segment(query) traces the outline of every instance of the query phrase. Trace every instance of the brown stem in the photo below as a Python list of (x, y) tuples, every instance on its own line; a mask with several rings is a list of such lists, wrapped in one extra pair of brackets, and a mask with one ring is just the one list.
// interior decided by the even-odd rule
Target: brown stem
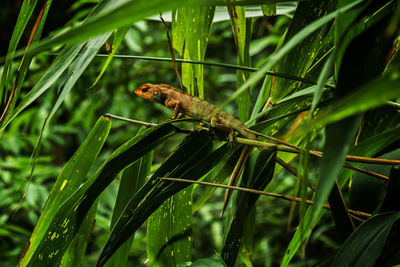
[[(298, 175), (297, 170), (291, 166), (287, 163), (282, 160), (281, 158), (277, 157), (276, 160), (278, 164), (279, 164), (285, 169), (289, 172), (293, 174), (293, 175), (297, 177), (301, 180), (302, 180), (302, 177)], [(307, 180), (307, 185), (311, 190), (315, 191), (315, 186), (308, 181)]]
[[(267, 192), (264, 191), (241, 187), (218, 184), (206, 182), (178, 178), (164, 177), (158, 177), (159, 179), (164, 180), (179, 182), (183, 182), (202, 185), (222, 188), (235, 190), (242, 191), (250, 193), (264, 195), (282, 199), (290, 201), (300, 202), (304, 201), (305, 203), (309, 205), (313, 205), (314, 203), (313, 201), (309, 200), (304, 200), (300, 198), (275, 193)], [(369, 217), (371, 216), (371, 214), (349, 209), (348, 212), (356, 216)], [(326, 204), (322, 205), (326, 209), (331, 209), (330, 205)]]

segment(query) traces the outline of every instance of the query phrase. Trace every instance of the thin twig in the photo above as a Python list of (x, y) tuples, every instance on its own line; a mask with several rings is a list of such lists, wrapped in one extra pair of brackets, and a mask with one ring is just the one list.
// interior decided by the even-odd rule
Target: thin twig
[[(355, 162), (375, 164), (392, 165), (400, 165), (400, 160), (383, 159), (377, 158), (362, 157), (360, 156), (347, 155), (345, 159), (351, 162)], [(304, 149), (273, 137), (268, 137), (272, 141), (283, 145), (275, 145), (278, 151), (293, 153), (298, 154)], [(273, 143), (251, 140), (244, 138), (237, 137), (238, 143), (255, 146), (274, 147)], [(316, 157), (322, 158), (324, 154), (320, 151), (310, 150), (310, 154)], [(263, 137), (267, 137), (264, 134)]]
[[(289, 172), (293, 174), (293, 175), (301, 180), (303, 180), (301, 176), (299, 176), (295, 168), (294, 168), (287, 163), (282, 160), (281, 158), (277, 157), (276, 160), (279, 165), (280, 165)], [(315, 189), (316, 189), (314, 185), (308, 181), (307, 180), (307, 185), (311, 190), (315, 191)]]
[(371, 158), (358, 156), (348, 155), (346, 156), (346, 160), (354, 162), (358, 162), (375, 164), (392, 165), (400, 165), (400, 160), (383, 159), (377, 158)]
[(122, 117), (108, 113), (103, 116), (124, 121), (141, 125), (144, 125), (146, 127), (150, 127), (157, 126), (158, 124), (146, 122), (132, 119), (127, 119), (129, 118)]
[(160, 14), (160, 19), (164, 25), (165, 27), (167, 39), (169, 49), (171, 57), (171, 60), (173, 64), (174, 69), (176, 73), (180, 86), (181, 89), (183, 89), (183, 86), (181, 76), (178, 69), (176, 62), (175, 54), (174, 53), (171, 40), (169, 34), (168, 26), (164, 20), (162, 16), (162, 14)]
[(361, 172), (370, 176), (372, 176), (381, 179), (385, 180), (389, 180), (389, 177), (375, 172), (369, 171), (368, 170), (353, 166), (349, 164), (345, 163), (344, 164), (343, 166), (349, 169), (355, 170), (356, 171)]
[[(301, 152), (300, 151), (291, 147), (286, 147), (283, 145), (278, 145), (266, 142), (257, 141), (244, 138), (236, 137), (237, 143), (240, 143), (245, 145), (249, 145), (261, 147), (265, 147), (270, 149), (274, 149), (278, 151), (292, 153), (298, 154)], [(378, 173), (373, 172), (357, 167), (353, 166), (349, 164), (345, 163), (343, 166), (347, 168), (355, 170), (366, 174), (380, 179), (388, 180), (390, 178), (386, 176)], [(317, 157), (322, 158), (322, 153), (318, 151), (310, 151), (310, 154)], [(370, 158), (366, 158), (370, 160), (372, 159)]]
[[(250, 67), (224, 63), (205, 61), (190, 60), (184, 59), (180, 59), (176, 58), (175, 61), (177, 62), (193, 64), (199, 64), (207, 66), (221, 67), (230, 69), (247, 71), (252, 72), (256, 72), (260, 69), (256, 68)], [(267, 75), (274, 76), (282, 78), (301, 82), (314, 85), (318, 84), (314, 81), (288, 74), (280, 73), (272, 71), (268, 71), (264, 74)], [(117, 54), (112, 57), (115, 58), (122, 58), (138, 60), (158, 61), (171, 62), (172, 60), (171, 58), (153, 57), (148, 56), (144, 56), (124, 55)], [(104, 54), (98, 53), (100, 54), (96, 54), (96, 57), (108, 57), (108, 54)], [(324, 86), (327, 88), (334, 89), (335, 86), (327, 84)], [(47, 55), (54, 56), (59, 55), (59, 53), (50, 53)]]
[[(236, 139), (237, 143), (254, 146), (261, 147), (265, 147), (269, 149), (274, 149), (283, 152), (296, 153), (296, 154), (300, 153), (301, 148), (293, 145), (292, 144), (290, 148), (284, 146), (288, 143), (284, 142), (285, 145), (279, 145), (272, 143), (265, 142), (253, 140), (237, 137)], [(103, 116), (120, 120), (145, 126), (146, 127), (150, 127), (157, 126), (158, 124), (146, 122), (138, 120), (130, 119), (107, 113)], [(357, 167), (345, 163), (344, 167), (358, 171), (364, 173), (368, 175), (382, 179), (387, 180), (389, 179), (389, 177)], [(387, 164), (398, 165), (397, 160), (392, 160), (378, 159), (379, 164), (383, 164), (385, 160)], [(369, 163), (375, 162), (373, 158), (368, 158), (358, 157), (357, 162), (364, 162), (361, 160), (365, 159)], [(322, 152), (316, 151), (310, 151), (311, 155), (322, 158)], [(181, 132), (187, 133), (191, 133), (193, 131), (187, 130), (182, 130), (181, 128)], [(281, 140), (274, 138), (271, 139), (273, 140)], [(357, 156), (349, 156), (351, 157), (355, 157)], [(397, 164), (393, 164), (396, 162)]]
[[(231, 186), (200, 181), (191, 180), (187, 179), (176, 178), (166, 177), (158, 177), (159, 179), (164, 180), (178, 182), (182, 182), (202, 185), (235, 190), (251, 193), (256, 194), (269, 196), (286, 200), (291, 201), (300, 202), (304, 201), (305, 203), (309, 205), (314, 205), (313, 201), (309, 200), (304, 200), (300, 198), (291, 196), (274, 193), (253, 189), (235, 186)], [(348, 212), (357, 216), (369, 217), (372, 215), (371, 214), (359, 211), (349, 209)], [(327, 209), (331, 209), (330, 205), (326, 204), (324, 204), (323, 208)]]
[[(359, 156), (347, 155), (345, 159), (348, 161), (357, 162), (376, 164), (391, 165), (400, 165), (400, 160), (381, 159), (364, 157)], [(289, 143), (280, 139), (252, 131), (252, 132), (269, 140), (289, 147), (295, 149), (299, 151), (305, 151), (304, 149), (295, 145)], [(324, 154), (320, 151), (309, 150), (310, 155), (311, 155), (322, 158)]]

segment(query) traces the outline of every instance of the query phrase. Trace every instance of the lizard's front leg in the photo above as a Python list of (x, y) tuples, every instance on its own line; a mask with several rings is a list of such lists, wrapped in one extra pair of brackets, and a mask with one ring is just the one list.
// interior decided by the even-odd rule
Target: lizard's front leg
[(185, 114), (182, 112), (181, 103), (177, 101), (168, 100), (165, 102), (165, 106), (169, 108), (173, 109), (173, 112), (174, 110), (172, 117), (168, 120), (172, 120), (182, 118)]
[(180, 118), (181, 117), (184, 115), (180, 112), (181, 106), (180, 102), (178, 102), (175, 104), (174, 113), (173, 111), (173, 116), (171, 118), (172, 120), (177, 119), (180, 114), (181, 114)]

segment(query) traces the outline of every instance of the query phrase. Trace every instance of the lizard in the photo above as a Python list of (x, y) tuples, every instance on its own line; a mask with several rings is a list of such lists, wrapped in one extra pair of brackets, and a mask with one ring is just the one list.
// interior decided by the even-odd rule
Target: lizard
[[(134, 91), (136, 95), (147, 100), (161, 104), (174, 111), (171, 119), (175, 119), (183, 117), (184, 115), (210, 123), (212, 127), (228, 132), (230, 140), (234, 140), (235, 134), (234, 136), (235, 130), (245, 137), (252, 140), (258, 140), (257, 135), (264, 136), (257, 132), (251, 130), (238, 119), (232, 115), (221, 110), (212, 104), (198, 97), (186, 93), (166, 84), (157, 84), (145, 83)], [(251, 146), (244, 146), (242, 152), (230, 178), (228, 185), (235, 185), (238, 179), (251, 150)], [(226, 208), (232, 192), (228, 189), (225, 194), (225, 198), (221, 216), (221, 218)]]
[(227, 113), (208, 102), (200, 98), (183, 92), (169, 85), (163, 84), (154, 84), (146, 83), (135, 90), (135, 94), (144, 99), (161, 104), (174, 111), (171, 119), (181, 118), (185, 115), (193, 118), (208, 122), (212, 125), (210, 126), (232, 134), (235, 130), (248, 139), (257, 140), (257, 132), (251, 130), (238, 119), (230, 114)]

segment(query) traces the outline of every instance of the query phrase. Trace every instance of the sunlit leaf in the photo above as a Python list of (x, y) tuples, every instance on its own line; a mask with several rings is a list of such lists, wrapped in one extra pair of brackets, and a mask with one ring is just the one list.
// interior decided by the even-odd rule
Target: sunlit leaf
[(48, 38), (31, 47), (27, 52), (29, 54), (36, 54), (53, 46), (64, 44), (71, 44), (85, 40), (103, 33), (111, 31), (115, 29), (132, 25), (135, 22), (148, 16), (159, 13), (165, 10), (169, 10), (180, 6), (190, 4), (188, 1), (178, 0), (169, 1), (155, 0), (150, 1), (146, 0), (141, 0), (137, 1), (129, 0), (117, 5), (110, 10), (102, 12), (98, 15), (87, 20), (81, 25), (73, 27), (64, 33), (51, 38)]
[[(205, 6), (194, 6), (192, 7), (183, 7), (178, 9), (174, 14), (177, 18), (173, 18), (172, 30), (173, 36), (173, 42), (174, 48), (178, 50), (184, 57), (184, 59), (199, 60), (204, 60), (208, 40), (208, 36), (210, 31), (215, 11), (215, 7)], [(182, 78), (183, 84), (191, 95), (197, 95), (201, 98), (204, 98), (204, 88), (203, 65), (195, 65), (183, 63), (182, 66)]]
[(26, 266), (37, 249), (42, 239), (47, 232), (46, 231), (56, 214), (58, 209), (62, 204), (85, 180), (88, 171), (103, 145), (111, 127), (111, 121), (107, 118), (101, 117), (80, 147), (66, 164), (64, 167), (52, 189), (42, 213), (31, 236), (24, 255), (19, 262), (20, 266)]
[[(210, 149), (206, 142), (193, 153), (193, 147), (191, 147), (191, 153), (188, 152), (188, 143), (190, 146), (190, 141), (195, 141), (199, 138), (210, 138), (207, 135), (199, 134), (190, 137), (183, 142), (175, 153), (170, 156), (165, 163), (161, 165), (139, 192), (132, 197), (124, 211), (124, 215), (120, 217), (107, 242), (98, 261), (98, 265), (102, 265), (126, 239), (128, 239), (158, 207), (167, 199), (189, 185), (188, 183), (174, 182), (163, 182), (157, 177), (164, 177), (170, 173), (174, 172), (178, 177), (186, 179), (198, 179), (206, 173), (221, 160), (228, 150), (228, 146), (223, 146), (211, 153), (204, 155), (205, 150)], [(197, 155), (203, 155), (199, 162)], [(182, 159), (182, 154), (186, 156), (184, 162)]]
[(36, 0), (33, 1), (25, 0), (22, 4), (14, 30), (10, 40), (8, 48), (7, 55), (3, 68), (2, 73), (0, 84), (0, 103), (3, 103), (3, 97), (5, 97), (7, 93), (7, 88), (5, 87), (10, 78), (12, 60), (18, 44), (24, 31), (29, 20), (33, 12), (38, 1)]
[(264, 64), (260, 69), (260, 70), (253, 74), (246, 83), (233, 93), (221, 106), (222, 108), (234, 99), (248, 88), (256, 83), (262, 78), (263, 78), (266, 72), (271, 70), (275, 64), (279, 62), (286, 54), (294, 48), (300, 43), (307, 37), (314, 32), (327, 23), (332, 20), (339, 14), (346, 11), (351, 9), (363, 2), (363, 0), (360, 0), (353, 3), (347, 5), (330, 13), (323, 17), (316, 20), (305, 27), (296, 34), (281, 48), (271, 55), (267, 63)]
[(45, 234), (41, 239), (38, 247), (35, 251), (29, 263), (30, 266), (36, 266), (40, 264), (53, 265), (60, 262), (65, 251), (72, 240), (90, 208), (100, 194), (112, 181), (117, 174), (123, 169), (150, 151), (170, 137), (175, 133), (176, 128), (169, 124), (166, 124), (151, 128), (131, 139), (115, 151), (103, 164), (91, 178), (75, 191), (70, 196), (61, 206), (58, 206), (57, 212), (53, 219), (48, 224)]

